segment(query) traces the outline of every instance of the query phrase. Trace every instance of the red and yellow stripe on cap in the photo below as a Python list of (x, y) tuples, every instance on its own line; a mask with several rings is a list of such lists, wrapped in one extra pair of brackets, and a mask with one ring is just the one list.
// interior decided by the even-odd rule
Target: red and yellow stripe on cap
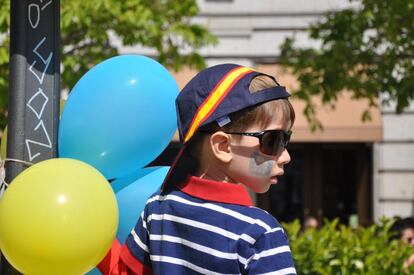
[(200, 106), (197, 111), (191, 123), (188, 131), (185, 136), (184, 143), (185, 143), (191, 138), (202, 123), (211, 115), (228, 93), (241, 77), (248, 73), (253, 71), (253, 69), (246, 67), (236, 67), (227, 73), (219, 82), (210, 94)]

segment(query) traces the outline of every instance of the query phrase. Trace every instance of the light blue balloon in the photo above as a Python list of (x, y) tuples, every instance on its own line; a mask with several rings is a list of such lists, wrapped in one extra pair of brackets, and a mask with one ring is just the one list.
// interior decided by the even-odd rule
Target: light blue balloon
[(118, 193), (120, 191), (124, 188), (138, 180), (143, 177), (161, 168), (158, 166), (154, 167), (141, 168), (138, 170), (129, 175), (119, 178), (111, 182), (111, 186), (114, 192), (114, 193)]
[(98, 268), (95, 268), (93, 269), (87, 273), (85, 274), (88, 275), (101, 275), (102, 274), (99, 270)]
[(149, 168), (144, 168), (140, 171), (136, 172), (132, 175), (114, 180), (111, 184), (114, 190), (118, 189), (116, 195), (119, 211), (119, 222), (117, 234), (117, 238), (122, 245), (138, 220), (142, 212), (149, 197), (159, 189), (168, 173), (169, 167), (151, 167)]
[(151, 162), (164, 150), (171, 140), (176, 129), (176, 120), (175, 99), (178, 93), (178, 87), (173, 77), (162, 65), (150, 58), (137, 55), (123, 55), (111, 58), (95, 66), (80, 79), (73, 89), (69, 96), (62, 114), (59, 127), (58, 146), (59, 157), (74, 158), (90, 164), (96, 168), (109, 180), (127, 175)]

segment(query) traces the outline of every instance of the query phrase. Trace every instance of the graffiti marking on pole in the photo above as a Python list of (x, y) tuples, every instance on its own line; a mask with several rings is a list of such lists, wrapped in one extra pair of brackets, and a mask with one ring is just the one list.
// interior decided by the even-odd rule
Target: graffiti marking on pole
[(42, 120), (41, 120), (34, 130), (37, 131), (41, 126), (41, 129), (47, 139), (48, 143), (44, 143), (28, 139), (26, 139), (25, 144), (26, 142), (26, 147), (28, 151), (29, 155), (29, 161), (33, 161), (36, 157), (40, 156), (41, 154), (42, 153), (38, 152), (33, 155), (32, 154), (31, 146), (29, 145), (37, 145), (42, 146), (48, 148), (52, 148), (52, 144), (46, 129)]
[[(35, 117), (34, 121), (29, 122), (25, 138), (25, 144), (29, 161), (32, 161), (41, 156), (43, 152), (46, 156), (49, 151), (43, 151), (46, 149), (52, 149), (52, 143), (49, 131), (51, 131), (48, 126), (48, 105), (52, 103), (49, 97), (54, 96), (50, 92), (52, 88), (47, 80), (48, 70), (52, 62), (54, 55), (53, 48), (50, 47), (50, 40), (47, 36), (47, 32), (42, 21), (42, 13), (53, 1), (37, 0), (27, 5), (28, 11), (28, 20), (33, 32), (34, 38), (30, 44), (35, 46), (29, 51), (33, 54), (28, 56), (28, 63), (31, 64), (28, 69), (34, 77), (30, 83), (28, 93), (26, 97), (26, 106), (30, 111), (25, 114), (33, 113)], [(30, 94), (33, 90), (33, 95)]]
[(40, 54), (38, 51), (41, 45), (46, 41), (46, 37), (43, 37), (43, 38), (36, 46), (33, 50), (33, 51), (41, 60), (45, 65), (41, 75), (41, 77), (39, 77), (33, 69), (37, 62), (36, 60), (34, 61), (33, 62), (29, 68), (29, 69), (33, 74), (39, 81), (40, 84), (43, 84), (44, 77), (47, 70), (49, 66), (53, 56), (53, 52), (50, 52), (50, 53), (47, 59), (44, 59)]

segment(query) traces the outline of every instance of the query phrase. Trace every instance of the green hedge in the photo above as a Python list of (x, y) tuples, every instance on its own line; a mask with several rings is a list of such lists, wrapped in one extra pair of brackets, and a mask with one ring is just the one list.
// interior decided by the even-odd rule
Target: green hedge
[(414, 274), (414, 266), (411, 266), (409, 270), (404, 271), (403, 266), (404, 261), (414, 252), (414, 248), (406, 245), (396, 239), (391, 240), (390, 228), (393, 222), (390, 220), (384, 220), (379, 225), (375, 225), (365, 228), (362, 227), (354, 228), (339, 224), (337, 219), (331, 222), (326, 221), (324, 226), (316, 231), (312, 229), (302, 232), (300, 223), (297, 221), (283, 225), (290, 240), (290, 244), (298, 274), (376, 274)]

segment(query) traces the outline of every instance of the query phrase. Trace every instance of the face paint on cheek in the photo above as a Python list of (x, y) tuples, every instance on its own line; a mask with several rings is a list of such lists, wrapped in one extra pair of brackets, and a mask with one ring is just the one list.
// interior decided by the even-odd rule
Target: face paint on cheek
[(271, 174), (272, 168), (275, 164), (275, 161), (262, 155), (258, 152), (254, 152), (250, 157), (249, 166), (249, 172), (256, 176), (270, 176)]

